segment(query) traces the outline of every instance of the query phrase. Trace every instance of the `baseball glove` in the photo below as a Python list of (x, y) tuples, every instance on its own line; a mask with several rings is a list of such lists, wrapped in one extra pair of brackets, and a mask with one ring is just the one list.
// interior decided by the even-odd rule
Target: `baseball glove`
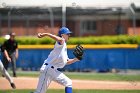
[(83, 56), (84, 53), (83, 48), (81, 45), (77, 45), (73, 52), (74, 56), (80, 60), (82, 60)]

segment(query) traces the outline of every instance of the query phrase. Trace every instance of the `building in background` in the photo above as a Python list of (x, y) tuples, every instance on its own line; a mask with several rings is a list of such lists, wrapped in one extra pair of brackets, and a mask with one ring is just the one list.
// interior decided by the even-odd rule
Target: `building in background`
[[(11, 32), (15, 32), (18, 36), (22, 36), (27, 35), (25, 36), (35, 35), (39, 32), (43, 32), (45, 31), (41, 29), (47, 29), (47, 31), (56, 34), (61, 26), (68, 26), (73, 33), (73, 36), (88, 36), (95, 35), (93, 36), (112, 35), (126, 34), (131, 35), (140, 35), (140, 7), (137, 3), (130, 2), (126, 2), (126, 0), (121, 0), (117, 1), (120, 2), (115, 4), (113, 2), (111, 3), (107, 3), (101, 2), (99, 4), (99, 0), (94, 0), (94, 2), (91, 1), (93, 0), (87, 0), (92, 2), (90, 3), (88, 2), (84, 4), (77, 0), (75, 0), (76, 2), (73, 1), (69, 4), (65, 3), (56, 5), (57, 4), (48, 6), (43, 4), (33, 6), (32, 4), (30, 5), (22, 4), (24, 5), (16, 4), (16, 5), (5, 2), (7, 0), (3, 0), (3, 2), (1, 2), (0, 15), (0, 35), (2, 36), (6, 34)], [(113, 0), (107, 0), (110, 1), (115, 1)], [(133, 0), (136, 1), (138, 0)]]

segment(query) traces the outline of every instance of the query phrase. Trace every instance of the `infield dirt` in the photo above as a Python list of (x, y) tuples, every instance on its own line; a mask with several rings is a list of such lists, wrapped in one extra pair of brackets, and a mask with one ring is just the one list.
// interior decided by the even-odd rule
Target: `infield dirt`
[[(113, 89), (118, 90), (140, 90), (140, 82), (124, 81), (102, 81), (86, 80), (72, 80), (73, 84), (73, 88), (76, 89), (106, 89), (115, 90)], [(17, 89), (35, 89), (37, 85), (38, 79), (39, 78), (23, 77), (16, 77), (18, 78), (13, 78), (16, 85)], [(0, 77), (0, 89), (2, 90), (11, 89), (9, 82), (4, 78)], [(64, 86), (58, 84), (54, 82), (52, 82), (49, 87), (49, 89), (64, 89)]]

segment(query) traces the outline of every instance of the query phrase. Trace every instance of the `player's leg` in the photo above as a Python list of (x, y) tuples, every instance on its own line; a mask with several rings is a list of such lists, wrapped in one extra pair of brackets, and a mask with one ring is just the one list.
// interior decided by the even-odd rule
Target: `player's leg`
[(50, 68), (45, 67), (47, 68), (45, 68), (42, 70), (41, 70), (38, 83), (36, 91), (33, 93), (46, 93), (47, 89), (49, 86), (52, 80), (53, 79), (49, 76), (49, 72), (50, 73), (48, 69)]
[(4, 67), (1, 61), (0, 64), (0, 70), (2, 73), (11, 84), (13, 81), (9, 74)]
[(5, 58), (4, 54), (2, 60), (4, 68), (7, 70), (8, 68), (9, 63), (6, 57)]
[(14, 83), (13, 84), (13, 79), (11, 78), (9, 74), (4, 67), (0, 59), (0, 71), (6, 78), (9, 82), (12, 88), (15, 89), (16, 87)]
[(65, 87), (65, 93), (72, 93), (72, 87)]
[(67, 77), (66, 75), (61, 72), (57, 70), (55, 70), (53, 80), (62, 85), (65, 86), (65, 93), (72, 93), (72, 80)]
[(12, 65), (13, 76), (16, 77), (16, 58), (14, 53), (11, 55), (11, 59), (12, 63), (11, 61)]

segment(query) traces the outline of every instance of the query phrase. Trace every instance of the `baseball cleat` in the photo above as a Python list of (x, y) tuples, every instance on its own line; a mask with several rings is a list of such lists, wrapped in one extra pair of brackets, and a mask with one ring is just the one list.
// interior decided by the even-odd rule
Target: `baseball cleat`
[(13, 89), (16, 89), (16, 87), (14, 83), (12, 83), (10, 84)]

